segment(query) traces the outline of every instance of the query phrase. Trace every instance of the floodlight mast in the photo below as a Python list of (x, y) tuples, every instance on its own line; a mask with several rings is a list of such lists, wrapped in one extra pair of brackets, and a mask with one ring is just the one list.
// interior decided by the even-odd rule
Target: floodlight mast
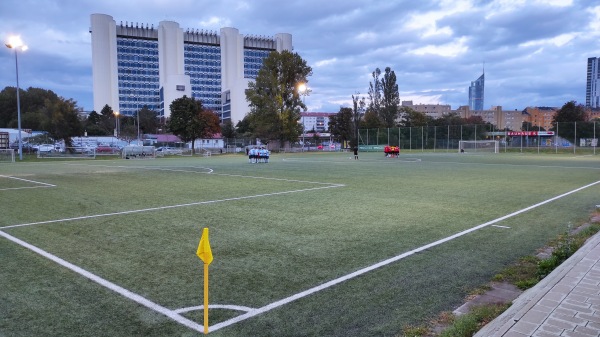
[[(298, 91), (301, 95), (302, 93), (302, 101), (303, 105), (305, 104), (304, 100), (308, 90), (308, 88), (305, 83), (300, 83), (298, 86)], [(302, 151), (304, 151), (305, 141), (305, 131), (304, 115), (302, 115)]]
[(11, 36), (5, 46), (10, 49), (14, 50), (15, 57), (16, 75), (16, 90), (17, 104), (18, 126), (18, 142), (19, 160), (23, 161), (23, 148), (22, 138), (21, 131), (22, 133), (21, 120), (20, 101), (18, 67), (18, 49), (21, 49), (21, 51), (25, 51), (28, 49), (26, 45), (24, 45), (20, 37), (21, 36)]

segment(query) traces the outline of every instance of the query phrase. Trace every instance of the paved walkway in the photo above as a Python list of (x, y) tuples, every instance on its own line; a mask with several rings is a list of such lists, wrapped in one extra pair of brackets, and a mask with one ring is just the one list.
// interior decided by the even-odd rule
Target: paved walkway
[(474, 337), (553, 337), (557, 336), (576, 337), (588, 337), (593, 336), (600, 337), (600, 232), (593, 237), (571, 257), (534, 287), (526, 291), (514, 301), (511, 307), (477, 333)]

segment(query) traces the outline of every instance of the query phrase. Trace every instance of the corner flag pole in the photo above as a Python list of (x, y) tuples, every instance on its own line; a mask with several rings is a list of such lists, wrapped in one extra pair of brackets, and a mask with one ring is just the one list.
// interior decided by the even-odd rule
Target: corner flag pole
[(212, 262), (213, 258), (209, 242), (209, 228), (204, 228), (199, 244), (196, 255), (203, 261), (204, 265), (204, 329), (204, 334), (208, 334), (208, 309), (209, 305), (208, 298), (208, 276), (209, 264)]
[(208, 334), (209, 323), (208, 320), (208, 309), (209, 305), (208, 294), (208, 274), (209, 268), (207, 263), (204, 263), (204, 304), (203, 302), (204, 308), (204, 334)]

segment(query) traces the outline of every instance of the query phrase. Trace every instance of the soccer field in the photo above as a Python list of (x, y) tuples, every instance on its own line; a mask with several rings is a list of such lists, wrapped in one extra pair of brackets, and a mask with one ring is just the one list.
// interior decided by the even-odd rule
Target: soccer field
[(521, 256), (529, 255), (572, 225), (584, 220), (600, 201), (600, 158), (596, 156), (497, 154), (477, 155), (413, 152), (400, 154), (399, 158), (385, 158), (383, 153), (360, 153), (360, 160), (353, 160), (350, 153), (273, 154), (269, 163), (250, 164), (242, 155), (170, 158), (147, 160), (89, 160), (1, 163), (0, 175), (0, 336), (199, 336), (203, 330), (203, 302), (202, 263), (195, 254), (203, 228), (208, 226), (214, 260), (210, 266), (210, 336), (396, 336), (404, 326), (422, 324), (442, 311), (453, 310), (471, 290), (489, 281), (494, 274)]

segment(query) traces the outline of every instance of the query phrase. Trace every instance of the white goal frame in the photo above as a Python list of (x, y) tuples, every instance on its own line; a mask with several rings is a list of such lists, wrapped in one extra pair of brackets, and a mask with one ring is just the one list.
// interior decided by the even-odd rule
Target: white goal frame
[(121, 151), (121, 157), (124, 159), (156, 159), (156, 148), (153, 146), (146, 146), (130, 145), (124, 147)]
[(499, 153), (499, 141), (495, 140), (460, 140), (458, 150), (459, 153), (465, 152), (466, 153), (472, 152), (493, 153)]
[(0, 149), (0, 163), (3, 162), (15, 162), (15, 153), (14, 149)]

